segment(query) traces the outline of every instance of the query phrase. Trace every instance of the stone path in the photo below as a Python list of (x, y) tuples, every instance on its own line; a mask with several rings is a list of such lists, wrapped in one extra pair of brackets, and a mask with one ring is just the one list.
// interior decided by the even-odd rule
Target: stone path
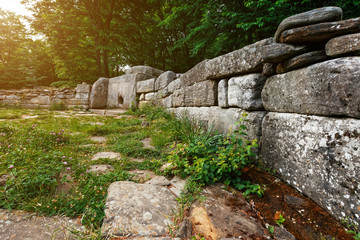
[(104, 158), (105, 159), (115, 159), (119, 160), (121, 159), (121, 155), (119, 153), (113, 152), (100, 152), (98, 153), (97, 153), (93, 156), (91, 160), (96, 160)]

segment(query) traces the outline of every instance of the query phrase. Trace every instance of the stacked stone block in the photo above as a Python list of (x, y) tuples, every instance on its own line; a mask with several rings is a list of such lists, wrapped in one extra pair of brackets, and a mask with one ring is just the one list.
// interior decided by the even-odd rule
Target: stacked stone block
[(62, 104), (70, 109), (89, 109), (89, 98), (91, 87), (91, 85), (85, 84), (79, 84), (76, 89), (35, 89), (13, 90), (0, 90), (0, 105), (20, 106), (26, 108), (34, 109), (39, 108), (49, 108), (56, 104)]

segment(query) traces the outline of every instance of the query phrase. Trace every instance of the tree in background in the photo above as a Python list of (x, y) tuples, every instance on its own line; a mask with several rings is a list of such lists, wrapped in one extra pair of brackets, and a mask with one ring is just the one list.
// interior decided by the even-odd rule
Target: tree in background
[(29, 36), (24, 25), (20, 22), (20, 17), (14, 13), (0, 9), (0, 88), (19, 88), (36, 86), (49, 83), (56, 80), (56, 76), (52, 73), (53, 67), (52, 58), (46, 54), (46, 44), (39, 40), (33, 41)]

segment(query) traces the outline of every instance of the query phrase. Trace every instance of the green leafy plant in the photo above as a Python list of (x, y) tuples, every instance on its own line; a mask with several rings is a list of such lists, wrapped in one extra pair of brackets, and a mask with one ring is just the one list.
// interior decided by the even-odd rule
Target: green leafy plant
[[(250, 158), (255, 156), (251, 149), (258, 147), (255, 140), (251, 142), (244, 140), (245, 132), (245, 126), (241, 124), (239, 129), (225, 136), (219, 135), (211, 135), (210, 132), (198, 131), (199, 127), (195, 125), (194, 135), (185, 143), (177, 144), (176, 149), (168, 156), (168, 160), (175, 167), (170, 171), (174, 174), (177, 174), (183, 177), (190, 176), (192, 180), (196, 181), (202, 184), (213, 184), (220, 181), (233, 186), (237, 189), (243, 190), (245, 195), (251, 193), (262, 195), (262, 191), (258, 185), (253, 185), (248, 182), (241, 179), (241, 170), (252, 162)], [(240, 120), (244, 121), (246, 116)]]

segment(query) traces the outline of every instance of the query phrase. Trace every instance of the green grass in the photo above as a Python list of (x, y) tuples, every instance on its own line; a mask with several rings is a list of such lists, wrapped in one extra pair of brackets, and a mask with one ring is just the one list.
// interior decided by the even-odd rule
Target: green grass
[[(111, 117), (97, 116), (87, 116), (75, 115), (75, 111), (66, 111), (70, 118), (53, 116), (64, 113), (45, 110), (0, 109), (0, 119), (7, 119), (0, 122), (0, 175), (9, 175), (5, 185), (0, 187), (0, 208), (33, 211), (48, 215), (65, 215), (70, 217), (81, 216), (83, 224), (98, 230), (104, 216), (104, 205), (108, 187), (113, 181), (131, 180), (131, 176), (127, 171), (133, 169), (147, 169), (155, 171), (162, 166), (162, 149), (172, 142), (156, 142), (156, 150), (144, 149), (141, 140), (148, 137), (158, 139), (157, 135), (165, 134), (158, 123), (151, 121), (149, 127), (141, 127), (142, 120), (137, 118), (129, 118), (115, 119)], [(121, 160), (102, 159), (95, 161), (90, 161), (92, 155), (101, 151), (114, 151), (122, 154)], [(89, 166), (96, 164), (111, 164), (115, 170), (109, 173), (99, 175), (88, 172)], [(107, 138), (107, 145), (96, 144), (92, 146), (83, 147), (83, 145), (91, 144), (90, 136), (103, 136)], [(66, 185), (66, 181), (72, 187), (66, 194), (59, 191), (60, 187)], [(130, 157), (145, 158), (145, 162), (131, 162)], [(21, 119), (21, 115), (38, 115), (38, 118), (28, 119)], [(71, 176), (72, 180), (67, 180), (67, 175)]]
[[(202, 186), (219, 181), (250, 192), (261, 193), (257, 186), (240, 180), (241, 168), (250, 163), (251, 150), (256, 144), (243, 142), (240, 137), (242, 132), (226, 136), (219, 135), (197, 123), (186, 119), (177, 119), (162, 109), (150, 105), (144, 108), (128, 111), (135, 117), (116, 119), (112, 117), (77, 115), (75, 111), (60, 112), (44, 110), (0, 109), (0, 116), (6, 121), (0, 121), (0, 174), (9, 176), (4, 186), (0, 186), (0, 208), (33, 211), (48, 215), (63, 215), (71, 217), (81, 217), (82, 223), (92, 229), (92, 233), (98, 232), (104, 217), (104, 211), (107, 189), (112, 182), (127, 180), (134, 181), (128, 171), (133, 169), (150, 170), (160, 174), (158, 170), (167, 161), (172, 162), (173, 169), (165, 173), (172, 175), (191, 176), (179, 202), (183, 208), (187, 208), (194, 201), (200, 197)], [(121, 160), (101, 159), (94, 161), (89, 160), (94, 154), (102, 151), (113, 151), (121, 154)], [(110, 164), (115, 170), (106, 174), (96, 174), (88, 172), (89, 166), (96, 164)], [(107, 144), (95, 144), (90, 140), (91, 136), (104, 136)], [(146, 138), (151, 138), (154, 149), (144, 148), (142, 141)], [(38, 115), (38, 118), (26, 119), (20, 118), (24, 115)], [(133, 162), (130, 158), (142, 158), (144, 162)], [(57, 117), (65, 114), (71, 117)], [(143, 121), (150, 123), (142, 126)], [(178, 214), (177, 218), (181, 219), (182, 214)], [(60, 190), (67, 186), (67, 191)]]

